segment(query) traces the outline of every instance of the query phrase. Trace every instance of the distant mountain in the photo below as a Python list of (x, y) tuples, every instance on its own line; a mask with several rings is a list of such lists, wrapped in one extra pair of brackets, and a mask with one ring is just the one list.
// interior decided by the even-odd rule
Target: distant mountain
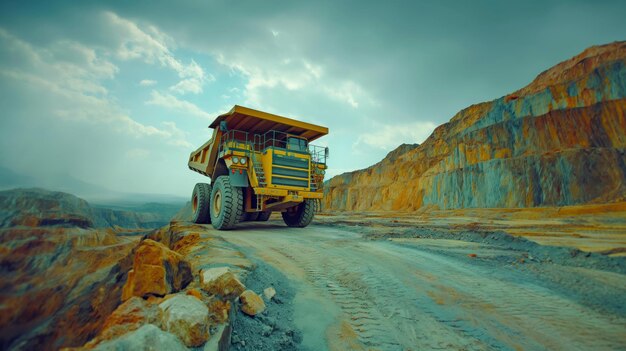
[(0, 166), (0, 190), (22, 187), (29, 187), (33, 186), (37, 182), (31, 177), (26, 175), (20, 174), (12, 170), (5, 167)]
[(25, 226), (31, 227), (50, 226), (82, 227), (87, 228), (91, 227), (98, 228), (116, 227), (131, 228), (157, 228), (167, 224), (174, 215), (180, 210), (181, 206), (170, 204), (149, 203), (136, 206), (124, 207), (119, 206), (112, 208), (101, 206), (92, 206), (87, 201), (67, 193), (46, 190), (39, 188), (32, 188), (24, 189), (20, 188), (6, 191), (0, 191), (0, 227)]
[(366, 169), (343, 174), (330, 179), (325, 185), (324, 209), (347, 211), (387, 210), (412, 211), (425, 207), (445, 209), (468, 208), (509, 208), (572, 205), (626, 201), (626, 41), (588, 48), (578, 55), (543, 72), (529, 85), (515, 92), (492, 101), (473, 105), (457, 113), (449, 122), (437, 127), (429, 138), (417, 147), (401, 147), (387, 156), (384, 160)]
[(0, 190), (5, 190), (17, 188), (30, 188), (35, 187), (73, 194), (89, 201), (90, 203), (102, 205), (102, 207), (111, 207), (120, 206), (133, 207), (149, 203), (173, 204), (179, 207), (183, 206), (188, 199), (183, 197), (173, 195), (153, 193), (125, 193), (111, 190), (105, 187), (80, 180), (68, 174), (47, 175), (46, 177), (38, 178), (22, 174), (8, 168), (0, 166)]

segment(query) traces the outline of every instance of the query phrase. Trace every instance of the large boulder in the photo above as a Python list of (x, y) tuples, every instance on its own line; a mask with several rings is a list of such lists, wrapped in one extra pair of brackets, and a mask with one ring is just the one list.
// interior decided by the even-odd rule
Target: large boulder
[(218, 295), (227, 299), (235, 298), (241, 294), (246, 288), (236, 276), (232, 273), (228, 267), (220, 267), (218, 268), (214, 268), (202, 270), (200, 274), (200, 280), (201, 288), (211, 294)]
[(162, 316), (162, 325), (163, 329), (179, 337), (187, 347), (197, 347), (205, 343), (209, 337), (209, 311), (206, 305), (194, 296), (179, 294), (159, 304), (159, 308)]
[(262, 298), (251, 290), (246, 290), (241, 294), (239, 298), (242, 305), (241, 308), (243, 312), (251, 316), (254, 316), (261, 313), (265, 310), (265, 304)]
[(123, 289), (122, 300), (126, 300), (133, 296), (146, 297), (150, 295), (162, 296), (179, 291), (187, 285), (193, 279), (191, 271), (190, 264), (178, 253), (169, 249), (162, 244), (146, 238), (136, 249), (133, 265), (133, 269), (129, 271), (127, 280)]
[(131, 350), (138, 351), (144, 350), (147, 351), (158, 350), (179, 351), (188, 350), (175, 335), (166, 332), (151, 324), (146, 324), (137, 330), (127, 333), (116, 339), (104, 342), (98, 345), (94, 350), (103, 351)]
[(146, 324), (154, 324), (158, 322), (158, 311), (155, 305), (150, 304), (143, 299), (138, 297), (132, 297), (122, 304), (107, 318), (103, 328), (99, 335), (86, 344), (85, 348), (89, 349), (97, 345), (102, 342), (112, 340), (118, 338), (122, 335), (140, 328)]

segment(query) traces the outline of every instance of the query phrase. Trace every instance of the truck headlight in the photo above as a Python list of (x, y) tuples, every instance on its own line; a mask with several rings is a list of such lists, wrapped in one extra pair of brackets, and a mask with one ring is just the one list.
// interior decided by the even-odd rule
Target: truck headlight
[(239, 164), (239, 157), (235, 156), (232, 158), (233, 163), (237, 164), (238, 162)]
[(241, 165), (245, 165), (247, 163), (247, 159), (246, 157), (242, 157), (240, 160), (240, 163)]

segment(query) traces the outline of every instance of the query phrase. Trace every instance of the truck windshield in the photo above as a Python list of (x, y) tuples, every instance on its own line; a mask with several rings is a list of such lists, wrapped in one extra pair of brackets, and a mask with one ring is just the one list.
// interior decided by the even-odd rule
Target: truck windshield
[(287, 149), (302, 152), (306, 152), (307, 150), (307, 141), (303, 139), (293, 137), (289, 137), (287, 140)]

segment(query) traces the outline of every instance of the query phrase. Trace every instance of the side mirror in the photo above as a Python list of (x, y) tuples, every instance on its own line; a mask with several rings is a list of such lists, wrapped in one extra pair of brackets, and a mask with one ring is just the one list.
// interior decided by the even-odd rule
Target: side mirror
[(324, 151), (325, 155), (325, 158), (328, 158), (329, 156), (329, 148), (327, 147), (326, 146)]
[(219, 127), (222, 132), (225, 133), (228, 131), (227, 125), (226, 121), (222, 120), (224, 121), (221, 121)]

